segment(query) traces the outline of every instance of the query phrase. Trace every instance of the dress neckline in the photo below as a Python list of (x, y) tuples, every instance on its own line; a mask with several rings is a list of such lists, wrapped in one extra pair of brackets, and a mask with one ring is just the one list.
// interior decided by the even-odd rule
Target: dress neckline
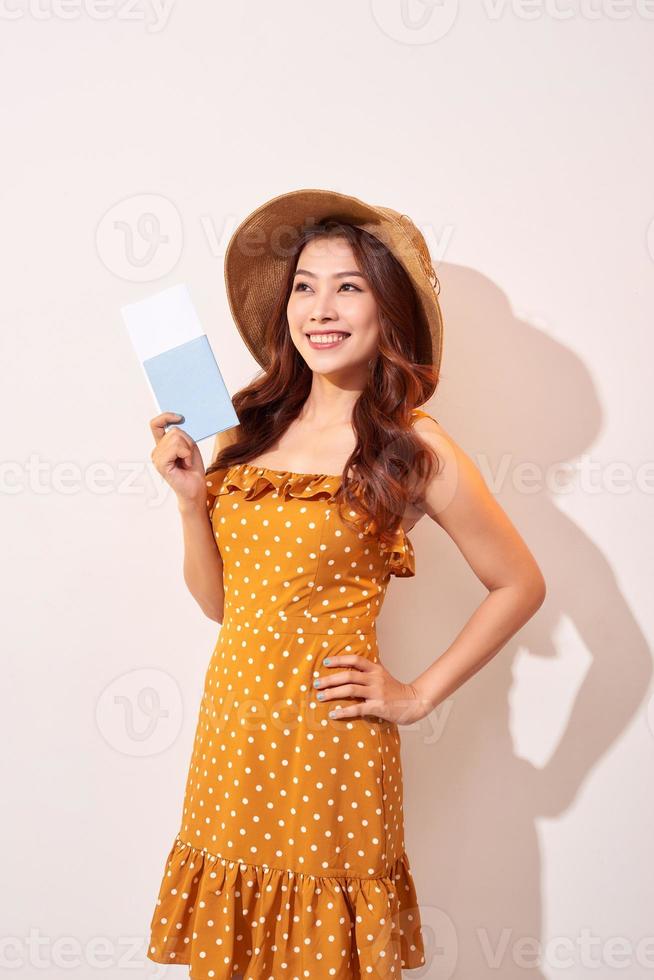
[(247, 461), (234, 464), (235, 468), (243, 467), (258, 472), (267, 472), (282, 475), (295, 476), (304, 478), (329, 479), (338, 480), (342, 479), (342, 474), (316, 473), (294, 471), (283, 469), (255, 465), (253, 462)]
[[(269, 474), (268, 479), (272, 486), (286, 490), (293, 496), (302, 496), (313, 495), (329, 488), (333, 500), (342, 487), (342, 474), (310, 473), (269, 467), (255, 466), (248, 461), (231, 464), (223, 469), (223, 476), (217, 491), (209, 491), (214, 495), (226, 492), (232, 475), (242, 474), (245, 479), (242, 483), (237, 476), (234, 483), (249, 494), (256, 484), (246, 478), (252, 474), (263, 475)], [(401, 522), (395, 533), (402, 543), (399, 547), (403, 550), (413, 548), (408, 535), (417, 522), (413, 522), (410, 528), (405, 528)], [(337, 484), (337, 488), (332, 491), (330, 487), (331, 480)], [(395, 572), (395, 574), (414, 574), (403, 572)], [(208, 486), (212, 487), (212, 481), (208, 481)]]

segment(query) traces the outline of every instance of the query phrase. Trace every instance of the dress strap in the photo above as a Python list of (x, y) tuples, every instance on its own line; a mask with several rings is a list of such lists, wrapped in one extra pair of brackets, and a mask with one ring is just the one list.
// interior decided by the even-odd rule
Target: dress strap
[(433, 421), (438, 422), (435, 418), (424, 410), (417, 408), (412, 409), (412, 413), (414, 420), (420, 417), (424, 417), (431, 418)]

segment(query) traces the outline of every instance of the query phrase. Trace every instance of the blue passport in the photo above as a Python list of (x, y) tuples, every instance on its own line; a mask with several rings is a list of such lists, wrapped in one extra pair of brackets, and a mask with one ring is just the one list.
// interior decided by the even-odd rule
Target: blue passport
[(184, 422), (178, 424), (197, 442), (238, 424), (238, 419), (208, 338), (202, 327), (185, 284), (178, 284), (142, 300), (122, 307), (121, 312), (130, 338), (159, 411), (175, 412), (184, 416)]

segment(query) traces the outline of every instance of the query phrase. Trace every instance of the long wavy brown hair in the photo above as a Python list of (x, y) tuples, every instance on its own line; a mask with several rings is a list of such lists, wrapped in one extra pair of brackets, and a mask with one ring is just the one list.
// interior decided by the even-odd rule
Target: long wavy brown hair
[(416, 355), (418, 331), (429, 330), (410, 279), (397, 259), (380, 240), (352, 224), (329, 219), (305, 228), (290, 251), (286, 279), (278, 294), (265, 339), (270, 365), (231, 398), (239, 420), (240, 438), (222, 449), (206, 471), (206, 476), (233, 465), (251, 461), (273, 446), (299, 414), (312, 386), (312, 372), (292, 341), (286, 311), (300, 253), (309, 240), (330, 236), (346, 238), (377, 302), (380, 331), (377, 355), (369, 364), (367, 381), (353, 408), (352, 423), (358, 440), (345, 465), (335, 498), (343, 509), (353, 509), (358, 516), (354, 521), (344, 520), (359, 531), (363, 522), (387, 543), (396, 533), (409, 502), (419, 501), (435, 467), (440, 465), (438, 458), (412, 430), (411, 410), (427, 401), (437, 388), (439, 373), (433, 365), (418, 364)]

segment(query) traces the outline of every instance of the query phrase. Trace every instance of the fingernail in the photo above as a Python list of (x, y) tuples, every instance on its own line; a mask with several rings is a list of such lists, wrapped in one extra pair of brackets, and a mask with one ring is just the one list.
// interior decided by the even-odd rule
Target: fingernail
[(324, 699), (324, 692), (321, 692), (317, 694), (317, 698), (320, 700)]
[(176, 413), (180, 421), (185, 421), (185, 417)]
[(324, 662), (325, 665), (328, 665), (330, 662), (330, 658), (325, 658), (323, 662)]

